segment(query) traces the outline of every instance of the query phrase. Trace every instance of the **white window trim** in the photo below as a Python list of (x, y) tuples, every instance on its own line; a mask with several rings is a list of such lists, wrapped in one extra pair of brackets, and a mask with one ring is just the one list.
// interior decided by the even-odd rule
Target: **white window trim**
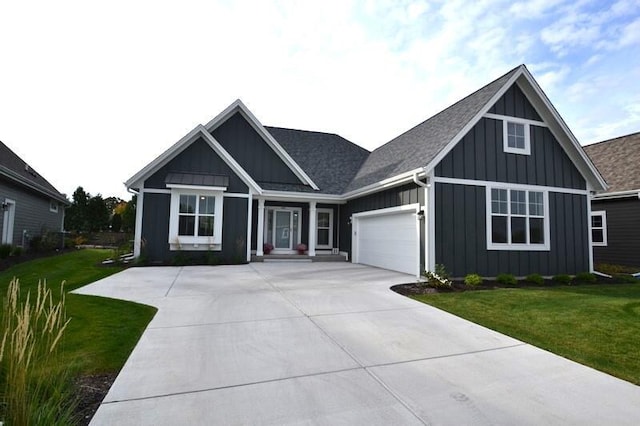
[[(509, 153), (527, 155), (531, 155), (531, 145), (530, 128), (530, 124), (528, 120), (519, 119), (514, 117), (503, 117), (503, 149), (505, 153)], [(524, 126), (524, 148), (517, 148), (508, 146), (508, 123), (520, 124)]]
[(597, 242), (593, 240), (593, 231), (592, 234), (592, 246), (608, 246), (607, 239), (607, 230), (606, 211), (602, 210), (600, 211), (591, 211), (591, 217), (596, 216), (600, 216), (602, 219), (602, 227), (594, 227), (592, 222), (591, 225), (591, 230), (598, 229), (602, 229), (603, 233), (603, 242)]
[[(315, 248), (325, 249), (329, 249), (333, 248), (333, 209), (323, 208), (318, 208), (316, 212), (316, 216), (322, 213), (329, 213), (329, 228), (328, 226), (329, 234), (328, 245), (323, 245), (317, 244)], [(316, 243), (317, 241), (317, 233), (320, 228), (318, 226), (318, 221), (316, 217)]]
[(50, 212), (54, 213), (58, 213), (59, 210), (57, 201), (51, 200), (50, 201), (49, 208)]
[[(214, 250), (218, 251), (222, 249), (223, 197), (223, 192), (210, 190), (179, 188), (172, 188), (171, 191), (169, 232), (168, 241), (171, 251), (180, 250)], [(215, 196), (214, 231), (214, 236), (182, 236), (178, 235), (179, 225), (179, 204), (181, 195), (210, 196)]]
[[(550, 226), (549, 199), (547, 190), (513, 185), (496, 184), (498, 185), (488, 185), (485, 187), (486, 197), (486, 230), (487, 250), (493, 250), (530, 251), (550, 251)], [(510, 203), (511, 197), (510, 190), (526, 191), (527, 209), (527, 218), (536, 217), (529, 215), (529, 192), (542, 192), (543, 196), (544, 222), (544, 242), (543, 244), (497, 243), (492, 243), (492, 230), (491, 189), (502, 189), (507, 190), (508, 196), (507, 200), (509, 213), (507, 223), (508, 239), (511, 240), (511, 226), (510, 228), (512, 214), (510, 212), (511, 207)], [(527, 227), (526, 231), (527, 239), (529, 238), (529, 220), (527, 220)]]

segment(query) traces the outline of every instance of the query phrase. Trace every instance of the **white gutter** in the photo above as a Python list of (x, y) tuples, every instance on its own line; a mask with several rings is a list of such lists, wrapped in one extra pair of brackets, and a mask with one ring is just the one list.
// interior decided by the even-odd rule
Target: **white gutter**
[(640, 199), (640, 189), (633, 189), (635, 190), (620, 191), (616, 192), (602, 193), (592, 196), (592, 200), (612, 199), (621, 198), (634, 197), (634, 196)]

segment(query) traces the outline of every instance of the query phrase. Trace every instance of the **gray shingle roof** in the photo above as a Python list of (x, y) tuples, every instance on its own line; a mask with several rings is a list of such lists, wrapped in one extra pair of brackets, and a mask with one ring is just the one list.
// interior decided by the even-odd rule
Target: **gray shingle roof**
[(583, 147), (585, 151), (589, 156), (610, 187), (605, 193), (616, 192), (631, 190), (640, 190), (640, 132), (636, 133), (600, 142)]
[[(342, 194), (369, 154), (367, 150), (335, 134), (281, 128), (277, 127), (265, 127), (267, 130), (319, 187), (321, 193), (330, 194)], [(297, 188), (289, 188), (281, 185), (277, 190), (287, 190), (308, 192), (307, 190), (296, 185)], [(264, 184), (260, 183), (266, 189), (277, 189), (275, 188), (267, 188)]]
[(65, 196), (61, 194), (58, 190), (32, 168), (8, 147), (0, 141), (0, 173), (14, 181), (18, 182), (65, 204), (69, 204)]
[(373, 151), (344, 191), (349, 192), (380, 181), (427, 165), (469, 122), (506, 83), (519, 68), (517, 67), (470, 95)]

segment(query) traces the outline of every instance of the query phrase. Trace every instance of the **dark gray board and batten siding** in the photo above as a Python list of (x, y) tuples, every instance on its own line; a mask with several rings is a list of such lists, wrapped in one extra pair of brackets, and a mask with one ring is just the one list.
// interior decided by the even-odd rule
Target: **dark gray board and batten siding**
[[(550, 230), (550, 251), (511, 251), (487, 249), (486, 222), (486, 197), (485, 188), (481, 186), (437, 183), (435, 188), (436, 224), (435, 228), (436, 248), (436, 264), (443, 264), (452, 275), (460, 277), (470, 273), (477, 273), (484, 276), (495, 276), (501, 273), (510, 273), (520, 276), (536, 273), (547, 275), (582, 272), (589, 270), (587, 207), (587, 196), (554, 192), (549, 192)], [(587, 187), (585, 180), (547, 127), (531, 125), (531, 155), (505, 153), (503, 149), (503, 124), (501, 120), (482, 118), (435, 168), (435, 176), (442, 177), (519, 184), (547, 186), (583, 190)], [(517, 86), (513, 86), (491, 109), (492, 113), (535, 120), (541, 119)]]
[(607, 246), (594, 246), (594, 262), (622, 265), (640, 268), (640, 200), (635, 196), (632, 198), (628, 198), (605, 200), (594, 200), (592, 203), (592, 211), (606, 211), (607, 239)]
[[(424, 189), (413, 183), (411, 183), (378, 192), (348, 201), (345, 205), (340, 205), (340, 251), (348, 252), (351, 259), (352, 231), (352, 227), (350, 219), (353, 214), (370, 211), (419, 203), (422, 207), (424, 204)], [(421, 221), (420, 238), (421, 253), (420, 254), (421, 270), (424, 270), (424, 227), (425, 221)]]
[[(203, 262), (206, 256), (219, 258), (220, 262), (246, 261), (247, 213), (248, 198), (224, 197), (223, 216), (223, 238), (221, 251), (206, 251), (170, 250), (168, 240), (170, 213), (170, 194), (145, 193), (144, 197), (142, 238), (144, 242), (142, 250), (147, 259), (152, 262), (168, 262), (179, 256), (186, 256), (197, 262)], [(204, 140), (198, 139), (150, 177), (144, 183), (144, 187), (151, 189), (166, 189), (165, 181), (167, 174), (172, 172), (193, 173), (202, 173), (229, 177), (229, 185), (226, 193), (248, 193), (248, 187), (233, 171), (212, 149)]]
[(240, 113), (236, 113), (213, 131), (212, 135), (222, 146), (257, 183), (265, 182), (285, 184), (302, 184), (300, 180), (275, 152), (254, 129)]

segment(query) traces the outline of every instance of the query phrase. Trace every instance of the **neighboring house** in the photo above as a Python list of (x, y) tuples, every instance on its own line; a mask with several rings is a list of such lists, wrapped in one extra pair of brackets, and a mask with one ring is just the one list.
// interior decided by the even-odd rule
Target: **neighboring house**
[(68, 203), (65, 196), (55, 189), (45, 178), (40, 175), (3, 143), (0, 141), (0, 220), (1, 238), (0, 243), (18, 246), (27, 248), (29, 238), (40, 235), (44, 232), (49, 231), (59, 232), (63, 230), (64, 210)]
[(609, 185), (608, 191), (597, 193), (592, 199), (592, 237), (594, 257), (595, 262), (636, 267), (640, 267), (640, 132), (583, 147)]
[(243, 261), (262, 259), (264, 243), (273, 245), (275, 253), (294, 253), (297, 243), (306, 243), (311, 259), (337, 251), (355, 262), (414, 274), (442, 263), (454, 277), (474, 272), (488, 277), (508, 272), (519, 276), (535, 273), (550, 275), (591, 270), (589, 193), (605, 189), (606, 184), (528, 70), (522, 65), (370, 153), (337, 135), (263, 126), (241, 101), (237, 100), (205, 126), (199, 125), (125, 183), (128, 188), (139, 192), (134, 252), (153, 261), (167, 261), (178, 254), (185, 256), (217, 255), (227, 259), (240, 256)]

